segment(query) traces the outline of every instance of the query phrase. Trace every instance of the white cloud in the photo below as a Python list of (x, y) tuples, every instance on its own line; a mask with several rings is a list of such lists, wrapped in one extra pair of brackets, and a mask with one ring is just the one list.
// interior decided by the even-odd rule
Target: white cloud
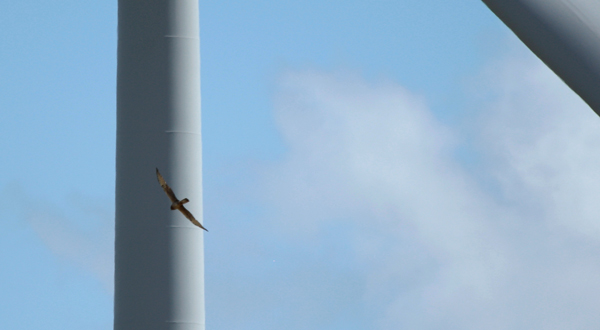
[(289, 150), (284, 160), (268, 169), (266, 191), (270, 205), (274, 209), (273, 228), (292, 240), (287, 244), (305, 244), (333, 226), (351, 233), (337, 239), (350, 241), (344, 256), (360, 271), (363, 288), (359, 305), (367, 310), (372, 322), (370, 329), (554, 329), (599, 327), (600, 318), (593, 307), (600, 302), (600, 284), (595, 280), (600, 272), (600, 235), (598, 197), (600, 157), (600, 124), (596, 115), (538, 60), (524, 51), (516, 51), (491, 64), (478, 81), (478, 92), (489, 96), (480, 104), (482, 115), (475, 135), (485, 164), (481, 171), (498, 184), (501, 194), (481, 186), (472, 174), (463, 169), (453, 156), (460, 141), (458, 133), (438, 122), (422, 99), (394, 83), (369, 83), (356, 76), (315, 72), (290, 72), (281, 79), (276, 101), (276, 119)]
[(484, 110), (484, 123), (481, 137), (485, 140), (482, 144), (491, 156), (490, 169), (502, 186), (507, 198), (529, 210), (537, 210), (539, 216), (551, 222), (595, 239), (600, 238), (600, 203), (596, 202), (600, 196), (600, 170), (600, 118), (572, 91), (538, 60), (530, 56), (520, 55), (519, 60), (513, 59), (497, 63), (486, 75), (487, 80), (495, 82), (488, 87), (500, 91), (491, 106)]
[(62, 210), (55, 205), (40, 200), (36, 200), (17, 189), (19, 201), (26, 201), (28, 205), (20, 205), (23, 211), (24, 218), (46, 247), (57, 257), (78, 267), (87, 272), (102, 284), (109, 295), (113, 295), (114, 281), (114, 218), (109, 209), (105, 209), (94, 200), (78, 195), (74, 195), (68, 198), (69, 209)]
[[(289, 72), (282, 77), (276, 94), (275, 119), (288, 148), (285, 158), (269, 166), (249, 182), (264, 182), (263, 186), (252, 186), (247, 201), (237, 195), (235, 203), (224, 203), (228, 209), (254, 203), (256, 195), (263, 198), (270, 222), (226, 226), (226, 221), (206, 239), (213, 251), (207, 249), (207, 261), (215, 268), (207, 269), (208, 302), (208, 320), (225, 328), (292, 329), (296, 328), (445, 329), (540, 329), (597, 328), (600, 322), (596, 307), (600, 302), (600, 234), (598, 192), (600, 185), (600, 119), (548, 69), (519, 45), (514, 51), (489, 64), (470, 96), (477, 100), (481, 114), (466, 133), (438, 122), (423, 98), (392, 82), (368, 82), (358, 76), (311, 71)], [(68, 219), (84, 216), (106, 219), (113, 217), (85, 207), (78, 199), (74, 213), (66, 216), (52, 207), (28, 208), (27, 219), (49, 250), (95, 275), (112, 293), (113, 255), (112, 226), (104, 227), (101, 232), (85, 231)], [(482, 160), (477, 176), (467, 171), (454, 156), (466, 135), (473, 136)]]

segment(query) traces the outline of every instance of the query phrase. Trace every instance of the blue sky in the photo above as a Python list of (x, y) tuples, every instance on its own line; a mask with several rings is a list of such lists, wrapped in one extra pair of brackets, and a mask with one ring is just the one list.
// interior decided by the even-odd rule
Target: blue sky
[[(600, 123), (596, 115), (513, 36), (509, 30), (479, 1), (200, 1), (205, 225), (212, 231), (205, 235), (207, 329), (553, 329), (598, 327), (600, 229), (596, 187), (600, 186)], [(25, 1), (6, 2), (0, 12), (0, 208), (0, 327), (8, 329), (110, 329), (112, 325), (112, 266), (114, 213), (117, 2)]]

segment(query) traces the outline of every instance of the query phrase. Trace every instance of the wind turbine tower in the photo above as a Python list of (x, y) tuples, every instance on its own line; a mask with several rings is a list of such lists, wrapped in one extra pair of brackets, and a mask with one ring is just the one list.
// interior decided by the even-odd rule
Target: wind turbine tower
[(193, 225), (179, 212), (170, 210), (170, 202), (158, 183), (155, 172), (157, 167), (180, 199), (188, 198), (190, 202), (185, 206), (202, 223), (202, 163), (200, 102), (199, 0), (118, 0), (117, 125), (115, 263), (114, 330), (205, 330), (203, 230)]

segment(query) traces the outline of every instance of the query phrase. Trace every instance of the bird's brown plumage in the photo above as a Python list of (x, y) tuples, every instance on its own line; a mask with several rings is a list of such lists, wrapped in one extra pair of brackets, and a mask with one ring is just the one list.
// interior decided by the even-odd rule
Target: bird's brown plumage
[(157, 168), (156, 169), (156, 173), (158, 181), (172, 203), (171, 208), (173, 210), (177, 209), (191, 222), (195, 225), (199, 227), (208, 232), (208, 230), (198, 221), (194, 217), (183, 205), (189, 201), (186, 197), (181, 201), (177, 199), (174, 193), (170, 187), (169, 187)]

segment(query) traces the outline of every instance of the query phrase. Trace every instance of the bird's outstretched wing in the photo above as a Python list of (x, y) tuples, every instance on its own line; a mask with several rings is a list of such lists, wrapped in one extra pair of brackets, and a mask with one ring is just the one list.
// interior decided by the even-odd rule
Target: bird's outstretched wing
[(156, 173), (158, 181), (161, 186), (173, 204), (174, 203), (178, 203), (179, 201), (170, 187), (169, 187), (157, 168), (156, 169)]
[(208, 230), (194, 218), (194, 216), (182, 205), (178, 208), (181, 213), (195, 225), (199, 227), (208, 232)]

